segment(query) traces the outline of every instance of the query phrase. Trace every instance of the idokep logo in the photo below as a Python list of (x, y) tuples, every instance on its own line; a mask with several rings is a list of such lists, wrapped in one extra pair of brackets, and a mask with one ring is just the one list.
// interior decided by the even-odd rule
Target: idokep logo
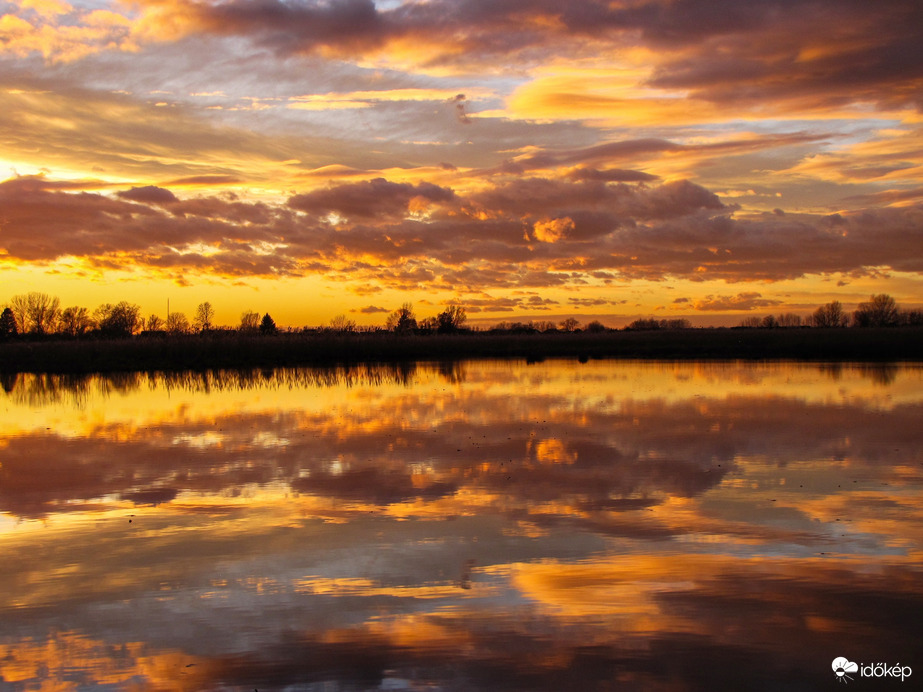
[(832, 663), (832, 667), (837, 677), (837, 681), (847, 683), (854, 678), (849, 675), (849, 673), (856, 673), (859, 667), (856, 663), (848, 661), (845, 657), (836, 657)]
[(831, 664), (838, 682), (848, 683), (854, 679), (853, 675), (857, 673), (864, 678), (889, 678), (898, 679), (902, 682), (913, 674), (910, 666), (893, 665), (886, 663), (858, 664), (843, 657), (836, 657)]

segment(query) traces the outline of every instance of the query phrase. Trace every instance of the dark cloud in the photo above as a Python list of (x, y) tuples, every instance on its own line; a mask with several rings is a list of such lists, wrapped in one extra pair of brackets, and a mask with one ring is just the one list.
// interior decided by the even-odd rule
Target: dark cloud
[(201, 175), (197, 176), (190, 176), (179, 178), (169, 181), (164, 184), (178, 186), (207, 186), (230, 185), (244, 182), (244, 179), (235, 176), (227, 175)]
[(464, 124), (470, 124), (471, 121), (466, 112), (466, 99), (464, 94), (457, 94), (450, 102), (455, 106), (457, 120)]
[(882, 204), (886, 205), (918, 200), (923, 198), (923, 188), (916, 188), (912, 189), (897, 189), (846, 197), (842, 201), (846, 203), (865, 205), (877, 205)]
[(341, 49), (367, 49), (380, 45), (386, 38), (388, 30), (382, 17), (371, 0), (345, 0), (336, 3), (316, 2), (283, 3), (277, 0), (233, 0), (219, 5), (189, 6), (191, 18), (198, 21), (205, 30), (220, 34), (239, 34), (257, 37), (258, 42), (282, 52), (290, 53), (301, 52), (325, 45)]
[(871, 100), (892, 105), (919, 103), (919, 88), (923, 80), (923, 51), (916, 28), (923, 23), (923, 8), (911, 0), (895, 0), (869, 5), (858, 0), (821, 0), (809, 4), (798, 0), (770, 0), (758, 3), (740, 3), (733, 0), (685, 0), (670, 3), (652, 0), (616, 5), (600, 0), (564, 4), (543, 0), (496, 3), (456, 3), (446, 0), (379, 9), (369, 0), (351, 0), (339, 3), (304, 2), (284, 3), (277, 0), (236, 0), (215, 5), (185, 3), (177, 8), (197, 30), (228, 36), (243, 36), (283, 54), (332, 53), (342, 56), (381, 50), (393, 41), (425, 47), (422, 60), (434, 64), (481, 65), (498, 59), (529, 64), (550, 50), (558, 54), (579, 54), (637, 39), (665, 56), (650, 85), (690, 91), (693, 97), (724, 103), (756, 105), (769, 99), (805, 99), (819, 104)]
[(394, 215), (406, 212), (411, 201), (415, 198), (420, 198), (434, 204), (451, 202), (456, 195), (452, 190), (425, 182), (415, 185), (407, 183), (394, 183), (382, 178), (377, 178), (369, 181), (332, 186), (326, 189), (294, 196), (288, 200), (288, 206), (297, 210), (317, 215), (322, 215), (333, 212), (349, 217), (374, 217), (384, 215)]
[(592, 168), (579, 168), (569, 172), (566, 176), (569, 180), (584, 181), (619, 182), (648, 182), (657, 180), (658, 176), (653, 175), (639, 171), (620, 169), (616, 169), (600, 170)]
[(126, 191), (120, 191), (116, 193), (118, 197), (131, 201), (159, 205), (177, 203), (178, 199), (173, 193), (167, 189), (155, 186), (146, 186), (144, 187), (134, 187)]
[[(12, 258), (41, 262), (67, 255), (86, 258), (100, 268), (124, 266), (127, 257), (137, 266), (166, 271), (186, 269), (232, 276), (321, 274), (367, 285), (387, 284), (399, 288), (475, 292), (487, 287), (580, 285), (592, 277), (606, 280), (682, 276), (695, 280), (720, 279), (729, 281), (776, 280), (814, 274), (875, 272), (883, 268), (913, 272), (923, 269), (917, 250), (923, 240), (923, 208), (919, 205), (845, 212), (833, 217), (803, 214), (736, 216), (736, 208), (723, 205), (714, 192), (685, 180), (656, 185), (536, 178), (505, 180), (464, 196), (432, 183), (395, 183), (382, 179), (337, 185), (292, 197), (285, 206), (215, 197), (177, 198), (167, 190), (150, 186), (114, 196), (57, 188), (54, 180), (16, 178), (0, 183), (4, 220), (0, 246)], [(325, 217), (332, 212), (342, 216), (334, 225)]]

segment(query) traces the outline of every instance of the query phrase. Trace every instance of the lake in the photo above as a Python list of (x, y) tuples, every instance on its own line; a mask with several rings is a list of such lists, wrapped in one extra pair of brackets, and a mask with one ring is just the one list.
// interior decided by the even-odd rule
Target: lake
[(0, 381), (0, 690), (292, 690), (829, 689), (841, 681), (905, 690), (923, 674), (923, 366), (909, 365), (548, 360), (544, 362), (481, 361), (336, 368), (70, 377), (20, 374)]

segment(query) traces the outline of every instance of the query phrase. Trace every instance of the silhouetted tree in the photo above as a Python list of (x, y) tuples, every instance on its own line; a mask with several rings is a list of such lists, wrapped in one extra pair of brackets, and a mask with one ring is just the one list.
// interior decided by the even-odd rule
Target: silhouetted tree
[(860, 303), (853, 315), (853, 322), (856, 327), (892, 327), (900, 324), (900, 313), (894, 298), (886, 294), (878, 294), (872, 296), (869, 302)]
[(757, 328), (763, 326), (762, 322), (763, 322), (762, 318), (755, 316), (748, 316), (742, 320), (739, 324), (740, 327), (749, 328)]
[(7, 339), (17, 335), (18, 331), (15, 317), (13, 311), (10, 307), (5, 307), (0, 315), (0, 340)]
[(780, 325), (774, 315), (767, 315), (762, 319), (760, 323), (760, 327), (765, 328), (776, 328)]
[(777, 319), (777, 325), (782, 328), (797, 328), (802, 326), (802, 319), (799, 315), (791, 313), (785, 313), (779, 315)]
[(183, 334), (189, 331), (189, 323), (187, 318), (183, 312), (171, 312), (168, 316), (166, 322), (166, 330), (172, 334)]
[(254, 333), (259, 330), (260, 318), (259, 313), (249, 310), (241, 313), (241, 320), (239, 328), (239, 331), (246, 333)]
[(569, 332), (575, 332), (581, 323), (576, 319), (571, 317), (564, 320), (560, 323), (560, 327), (562, 331)]
[(919, 326), (923, 325), (923, 310), (909, 310), (901, 314), (901, 323), (910, 326)]
[(386, 328), (397, 333), (408, 333), (417, 329), (417, 322), (413, 310), (413, 305), (408, 302), (403, 304), (401, 308), (390, 314), (386, 322)]
[(94, 313), (94, 318), (98, 331), (110, 337), (128, 337), (141, 329), (143, 321), (140, 315), (140, 306), (123, 301), (115, 305), (107, 304), (100, 305)]
[(584, 329), (584, 331), (591, 333), (599, 333), (607, 331), (608, 328), (598, 320), (594, 320), (588, 323)]
[(460, 331), (467, 318), (466, 313), (463, 307), (456, 305), (450, 305), (441, 313), (437, 316), (436, 320), (437, 324), (436, 328), (439, 333), (450, 333)]
[(809, 320), (812, 326), (821, 328), (846, 327), (849, 319), (843, 309), (842, 304), (838, 301), (833, 301), (818, 308), (811, 316)]
[(356, 325), (355, 321), (348, 319), (345, 315), (341, 314), (334, 317), (330, 323), (330, 329), (333, 331), (348, 333), (356, 330)]
[(685, 318), (673, 318), (675, 319), (662, 320), (660, 321), (661, 329), (677, 330), (680, 329), (690, 329), (692, 326), (690, 321)]
[(661, 328), (660, 324), (656, 319), (651, 318), (647, 319), (638, 319), (626, 326), (626, 330), (657, 330)]
[(84, 334), (92, 328), (93, 324), (86, 307), (73, 306), (64, 309), (61, 313), (58, 323), (58, 329), (59, 333), (66, 334), (70, 336), (80, 336)]
[(511, 333), (522, 334), (531, 334), (538, 332), (535, 326), (531, 321), (528, 324), (520, 322), (511, 323), (508, 328)]
[(165, 327), (165, 323), (160, 317), (155, 314), (151, 314), (147, 319), (146, 324), (146, 330), (151, 332), (156, 331), (162, 331)]
[(276, 333), (277, 329), (276, 325), (274, 321), (268, 313), (265, 313), (260, 323), (259, 329), (262, 334), (267, 335)]
[(419, 333), (430, 334), (438, 331), (439, 325), (438, 318), (434, 316), (425, 318), (419, 321), (417, 325), (417, 330)]
[(10, 301), (20, 333), (46, 334), (53, 331), (59, 314), (59, 299), (40, 292), (31, 292), (24, 295), (13, 296)]
[(14, 295), (10, 300), (10, 308), (13, 314), (18, 334), (26, 334), (28, 330), (28, 303), (26, 295), (22, 294), (20, 295)]
[(197, 306), (195, 316), (193, 321), (193, 325), (196, 330), (201, 332), (205, 332), (211, 329), (215, 312), (213, 307), (207, 300)]

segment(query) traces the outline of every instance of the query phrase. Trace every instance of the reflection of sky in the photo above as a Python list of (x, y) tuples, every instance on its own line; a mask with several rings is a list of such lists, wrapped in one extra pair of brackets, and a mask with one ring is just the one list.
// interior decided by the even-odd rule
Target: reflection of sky
[(6, 414), (0, 440), (0, 551), (15, 558), (0, 562), (0, 654), (5, 682), (61, 679), (75, 668), (90, 681), (124, 684), (134, 677), (153, 687), (185, 679), (194, 687), (336, 681), (370, 687), (412, 679), (473, 688), (504, 679), (513, 687), (553, 687), (559, 676), (578, 675), (588, 684), (615, 679), (640, 688), (696, 687), (703, 670), (665, 671), (658, 662), (668, 653), (681, 665), (729, 656), (756, 661), (770, 652), (790, 668), (766, 673), (781, 683), (796, 670), (827, 675), (827, 647), (854, 646), (849, 655), (912, 656), (911, 616), (923, 614), (920, 583), (923, 473), (920, 369), (899, 367), (886, 376), (847, 366), (833, 373), (812, 365), (547, 363), (484, 363), (347, 377), (286, 370), (242, 382), (239, 376), (166, 382), (140, 377), (119, 387), (97, 378), (68, 387), (24, 378), (0, 402)]

